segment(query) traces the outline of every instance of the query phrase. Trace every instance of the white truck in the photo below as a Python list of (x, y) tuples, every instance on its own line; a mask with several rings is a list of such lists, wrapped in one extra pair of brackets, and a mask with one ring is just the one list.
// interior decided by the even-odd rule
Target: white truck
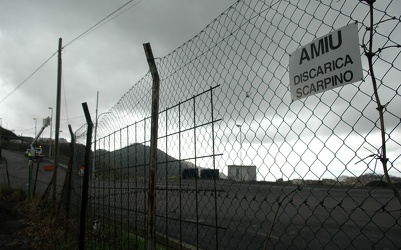
[(32, 158), (36, 160), (43, 160), (44, 157), (43, 152), (41, 147), (34, 147), (34, 145), (44, 130), (50, 123), (50, 117), (46, 117), (48, 118), (43, 119), (43, 125), (41, 129), (34, 139), (30, 145), (30, 149), (29, 147), (25, 152), (25, 156), (28, 157), (30, 152)]
[(34, 147), (32, 148), (34, 149), (30, 148), (25, 151), (25, 156), (28, 157), (29, 155), (30, 152), (32, 156), (32, 157), (37, 160), (43, 160), (44, 157), (43, 152), (41, 147)]

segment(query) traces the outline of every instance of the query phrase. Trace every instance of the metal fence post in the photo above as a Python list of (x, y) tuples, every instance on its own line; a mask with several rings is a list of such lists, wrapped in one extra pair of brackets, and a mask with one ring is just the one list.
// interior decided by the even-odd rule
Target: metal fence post
[(8, 163), (6, 158), (4, 157), (1, 158), (0, 156), (0, 164), (3, 163), (4, 160), (6, 168), (6, 172), (8, 187), (10, 187), (9, 173), (8, 168)]
[(30, 160), (28, 162), (28, 186), (27, 190), (28, 194), (28, 200), (30, 200), (31, 196), (31, 185), (32, 169), (33, 162), (34, 161)]
[(71, 125), (68, 125), (69, 130), (71, 138), (70, 148), (71, 152), (68, 164), (68, 166), (66, 174), (64, 181), (63, 188), (61, 194), (62, 194), (58, 207), (56, 215), (58, 216), (61, 207), (64, 203), (63, 209), (64, 209), (66, 225), (65, 226), (65, 231), (68, 235), (70, 209), (71, 197), (71, 193), (72, 185), (71, 187), (73, 161), (75, 156), (74, 150), (75, 144), (75, 137)]
[(92, 139), (92, 133), (93, 125), (87, 103), (82, 103), (87, 123), (87, 134), (85, 151), (84, 168), (84, 177), (82, 191), (82, 198), (81, 209), (80, 224), (79, 245), (79, 249), (85, 249), (85, 238), (86, 216), (88, 198), (89, 174), (89, 169), (90, 165), (89, 162)]
[(148, 240), (147, 249), (155, 249), (155, 180), (157, 160), (157, 150), (158, 128), (158, 122), (159, 100), (159, 82), (160, 82), (158, 73), (151, 48), (150, 43), (145, 43), (147, 44), (143, 44), (145, 52), (150, 69), (151, 74), (153, 79), (152, 92), (152, 100), (151, 123), (151, 137), (150, 160), (149, 168), (148, 199), (148, 211), (147, 230), (147, 234)]
[(34, 197), (36, 192), (37, 178), (38, 180), (39, 165), (40, 165), (38, 160), (37, 165), (34, 184), (33, 190), (33, 192), (32, 196)]

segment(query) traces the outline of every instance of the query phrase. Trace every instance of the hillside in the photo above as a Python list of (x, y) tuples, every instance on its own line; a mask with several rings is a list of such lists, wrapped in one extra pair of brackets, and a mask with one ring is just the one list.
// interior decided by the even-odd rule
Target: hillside
[[(100, 171), (106, 173), (112, 171), (121, 174), (128, 174), (131, 176), (143, 176), (147, 175), (150, 156), (150, 147), (142, 144), (136, 143), (126, 147), (115, 151), (97, 150), (96, 153), (96, 164), (97, 168), (96, 171)], [(161, 179), (168, 178), (172, 178), (180, 176), (180, 169), (195, 168), (195, 165), (186, 161), (180, 161), (173, 157), (158, 149), (157, 154), (158, 163), (157, 166), (157, 178)]]
[(12, 131), (6, 129), (0, 126), (0, 131), (1, 141), (9, 141), (14, 139), (18, 139), (19, 137)]

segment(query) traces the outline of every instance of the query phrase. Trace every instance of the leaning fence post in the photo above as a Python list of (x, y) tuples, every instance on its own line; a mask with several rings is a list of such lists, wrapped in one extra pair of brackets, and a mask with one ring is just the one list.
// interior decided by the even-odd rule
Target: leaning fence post
[(85, 150), (84, 169), (84, 173), (82, 191), (81, 213), (80, 218), (80, 222), (79, 245), (79, 249), (85, 249), (85, 238), (86, 216), (88, 198), (89, 178), (89, 169), (90, 165), (89, 162), (92, 139), (92, 131), (93, 125), (87, 103), (82, 103), (88, 127), (87, 132), (86, 145)]
[(32, 196), (35, 197), (36, 189), (37, 182), (39, 169), (39, 162), (38, 160), (37, 165), (34, 184), (33, 190), (33, 192)]
[(9, 173), (8, 168), (8, 163), (5, 157), (1, 157), (3, 158), (0, 157), (0, 163), (2, 163), (4, 160), (6, 168), (6, 172), (8, 187), (10, 187)]
[(28, 160), (28, 189), (27, 187), (28, 195), (28, 200), (32, 199), (31, 198), (31, 185), (32, 169), (33, 162), (32, 160)]
[(71, 198), (71, 179), (73, 162), (75, 155), (74, 151), (75, 143), (75, 137), (71, 125), (68, 125), (69, 130), (71, 138), (70, 149), (70, 155), (67, 169), (64, 181), (62, 192), (61, 191), (62, 196), (59, 202), (59, 203), (56, 214), (58, 217), (62, 204), (64, 204), (64, 208), (63, 206), (64, 212), (64, 217), (66, 222), (65, 227), (65, 231), (68, 235), (69, 219), (70, 202)]
[[(71, 153), (69, 161), (68, 168), (66, 176), (67, 185), (66, 183), (67, 189), (67, 193), (66, 204), (65, 209), (66, 207), (66, 212), (65, 210), (66, 216), (65, 214), (68, 223), (69, 219), (69, 214), (71, 202), (71, 193), (72, 185), (71, 187), (72, 176), (72, 172), (73, 162), (75, 155), (75, 151), (74, 153), (75, 147), (75, 138), (71, 125), (68, 125), (71, 137), (71, 143), (70, 145)], [(68, 232), (68, 224), (67, 222), (66, 229), (67, 234)]]
[(149, 174), (148, 191), (147, 232), (147, 237), (148, 241), (146, 245), (148, 250), (155, 249), (155, 184), (155, 180), (157, 160), (157, 150), (158, 128), (159, 97), (159, 89), (160, 81), (156, 65), (151, 48), (150, 43), (143, 44), (148, 63), (153, 80), (152, 89), (152, 99), (151, 122), (151, 130), (150, 155)]

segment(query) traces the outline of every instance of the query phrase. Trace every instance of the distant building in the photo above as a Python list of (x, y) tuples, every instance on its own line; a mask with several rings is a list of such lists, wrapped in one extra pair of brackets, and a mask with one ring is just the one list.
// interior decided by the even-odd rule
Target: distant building
[(200, 178), (206, 180), (218, 180), (219, 178), (219, 170), (217, 169), (202, 169), (200, 174)]
[(242, 181), (256, 181), (256, 166), (252, 165), (228, 165), (228, 178), (229, 180)]
[(305, 183), (306, 182), (302, 179), (294, 179), (293, 178), (292, 183), (296, 185), (301, 185)]
[(197, 168), (190, 168), (186, 169), (183, 169), (182, 172), (182, 179), (190, 179), (194, 180), (195, 179), (199, 179), (199, 173)]
[(22, 140), (17, 139), (13, 139), (9, 141), (12, 143), (16, 143), (18, 144), (22, 143)]

